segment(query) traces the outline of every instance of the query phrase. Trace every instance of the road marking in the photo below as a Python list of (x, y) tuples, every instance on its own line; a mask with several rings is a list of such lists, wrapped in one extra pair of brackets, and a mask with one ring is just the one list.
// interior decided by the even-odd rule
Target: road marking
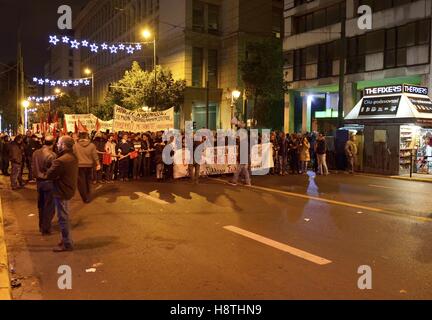
[(225, 226), (224, 229), (243, 236), (261, 243), (266, 245), (272, 247), (300, 258), (319, 265), (327, 265), (332, 263), (332, 261), (326, 259), (312, 254), (290, 246), (259, 235), (233, 226)]
[[(379, 188), (384, 189), (395, 190), (407, 192), (408, 190), (409, 189), (399, 188), (392, 187), (377, 185), (369, 185), (369, 187)], [(424, 192), (416, 190), (415, 193), (417, 194), (421, 194), (430, 195), (430, 192)]]
[(163, 200), (156, 198), (144, 193), (140, 192), (138, 192), (134, 193), (138, 195), (138, 196), (154, 202), (158, 204), (164, 205), (168, 205), (169, 203)]
[[(432, 218), (418, 216), (414, 216), (387, 210), (376, 208), (344, 202), (311, 196), (297, 193), (290, 192), (274, 189), (252, 185), (247, 188), (263, 191), (280, 194), (285, 196), (301, 198), (301, 199), (312, 200), (319, 202), (346, 207), (384, 214), (414, 220), (425, 222), (432, 222)], [(227, 181), (220, 179), (214, 178), (214, 180), (227, 184)]]

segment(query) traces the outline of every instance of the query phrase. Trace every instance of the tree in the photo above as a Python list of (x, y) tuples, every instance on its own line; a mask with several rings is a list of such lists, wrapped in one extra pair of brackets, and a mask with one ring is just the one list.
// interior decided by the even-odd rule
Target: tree
[(286, 92), (287, 86), (283, 76), (283, 55), (281, 42), (277, 39), (267, 39), (256, 42), (251, 42), (246, 45), (247, 56), (240, 64), (240, 68), (242, 75), (242, 79), (245, 85), (248, 96), (254, 102), (254, 108), (253, 117), (257, 121), (259, 126), (268, 127), (280, 127), (282, 116), (284, 93)]
[[(113, 91), (107, 96), (106, 105), (115, 104), (120, 104), (124, 107), (132, 110), (141, 108), (146, 106), (159, 111), (174, 107), (178, 110), (184, 101), (184, 95), (186, 84), (186, 80), (174, 80), (172, 72), (159, 66), (156, 69), (156, 88), (155, 85), (155, 71), (148, 72), (143, 70), (137, 62), (133, 62), (131, 69), (126, 72), (123, 78), (113, 85)], [(155, 87), (156, 89), (156, 100), (155, 97)]]

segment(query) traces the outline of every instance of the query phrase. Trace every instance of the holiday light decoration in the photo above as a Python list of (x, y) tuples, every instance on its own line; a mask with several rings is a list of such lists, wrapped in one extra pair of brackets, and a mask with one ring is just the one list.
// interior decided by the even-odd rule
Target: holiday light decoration
[(60, 96), (58, 95), (55, 95), (51, 96), (39, 97), (31, 96), (26, 99), (30, 102), (37, 102), (35, 103), (44, 102), (53, 101), (57, 99)]
[(71, 86), (76, 87), (83, 85), (86, 86), (90, 86), (91, 82), (91, 78), (87, 77), (87, 78), (74, 79), (68, 80), (54, 80), (47, 78), (40, 78), (34, 77), (33, 80), (34, 83), (40, 85), (45, 85), (53, 87), (58, 86), (67, 87)]
[(142, 50), (142, 43), (121, 43), (109, 44), (105, 42), (101, 44), (95, 43), (90, 42), (86, 40), (82, 40), (72, 39), (66, 36), (60, 37), (56, 35), (49, 35), (49, 43), (55, 46), (61, 44), (65, 44), (69, 45), (71, 49), (86, 49), (93, 53), (98, 53), (100, 50), (109, 52), (112, 54), (118, 54), (124, 52), (131, 55), (138, 51)]

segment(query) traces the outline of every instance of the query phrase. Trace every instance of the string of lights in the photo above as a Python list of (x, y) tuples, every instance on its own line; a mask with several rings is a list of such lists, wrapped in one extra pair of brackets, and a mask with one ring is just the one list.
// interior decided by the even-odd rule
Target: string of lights
[(54, 96), (49, 96), (39, 97), (31, 96), (27, 98), (28, 101), (33, 102), (39, 103), (40, 102), (44, 102), (53, 101), (57, 99), (58, 97), (58, 95), (52, 95)]
[(67, 87), (72, 86), (77, 87), (82, 85), (86, 86), (90, 86), (91, 82), (91, 78), (70, 79), (68, 80), (55, 80), (47, 78), (40, 78), (34, 77), (33, 80), (34, 83), (40, 85), (48, 85), (52, 87), (58, 86)]
[(71, 49), (88, 49), (93, 53), (97, 53), (100, 51), (105, 51), (114, 54), (124, 53), (133, 55), (137, 51), (142, 51), (142, 43), (117, 43), (113, 44), (105, 42), (103, 43), (91, 43), (86, 40), (82, 40), (72, 39), (67, 36), (60, 36), (54, 35), (49, 37), (49, 43), (55, 46), (59, 45), (69, 45)]

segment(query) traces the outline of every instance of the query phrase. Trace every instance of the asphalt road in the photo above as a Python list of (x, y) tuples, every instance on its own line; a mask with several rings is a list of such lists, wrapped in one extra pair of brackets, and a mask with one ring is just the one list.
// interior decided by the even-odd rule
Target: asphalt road
[[(14, 270), (12, 276), (20, 279), (22, 287), (14, 290), (14, 299), (432, 299), (432, 184), (342, 174), (325, 177), (292, 176), (282, 177), (254, 177), (254, 187), (229, 186), (223, 180), (205, 179), (198, 187), (186, 181), (159, 183), (152, 181), (119, 183), (97, 187), (95, 201), (85, 206), (77, 196), (72, 202), (72, 226), (76, 249), (73, 253), (55, 254), (51, 251), (59, 239), (58, 234), (43, 239), (37, 232), (37, 215), (35, 185), (17, 192), (10, 191), (6, 180), (2, 178), (2, 196), (10, 260)], [(72, 267), (73, 289), (65, 291), (59, 290), (57, 270), (62, 264)], [(372, 268), (372, 290), (358, 289), (358, 268), (365, 265)], [(94, 266), (97, 272), (85, 272)]]

